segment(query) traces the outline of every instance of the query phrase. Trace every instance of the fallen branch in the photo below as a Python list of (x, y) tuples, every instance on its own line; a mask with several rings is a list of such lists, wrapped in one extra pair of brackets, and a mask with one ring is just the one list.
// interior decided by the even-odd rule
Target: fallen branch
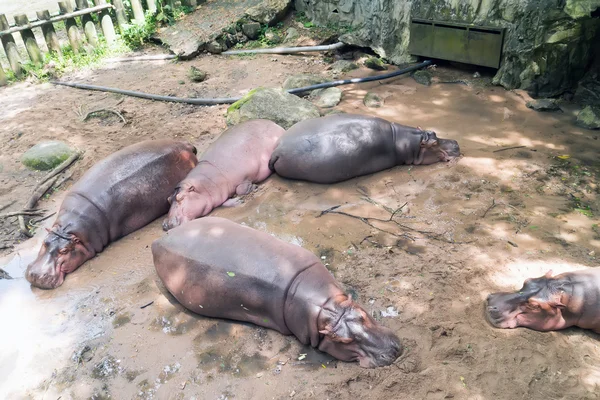
[(115, 110), (109, 109), (99, 109), (97, 110), (91, 111), (86, 114), (82, 119), (82, 122), (84, 122), (90, 117), (94, 114), (104, 112), (112, 113), (118, 116), (122, 121), (125, 125), (127, 122), (125, 118), (124, 118), (122, 114)]
[(41, 187), (43, 185), (49, 180), (62, 172), (66, 169), (75, 161), (82, 155), (78, 152), (71, 156), (45, 176), (42, 180), (36, 187), (34, 191)]
[(20, 211), (12, 212), (0, 215), (0, 219), (8, 218), (11, 217), (27, 215), (28, 216), (35, 216), (43, 214), (43, 212), (41, 211), (31, 211), (24, 210)]
[(493, 198), (492, 203), (486, 210), (482, 216), (482, 218), (485, 218), (488, 212), (492, 209), (497, 206), (497, 202), (496, 204), (495, 199), (494, 200)]
[(72, 177), (73, 173), (71, 172), (67, 174), (66, 174), (55, 184), (55, 188), (58, 188), (64, 183)]
[(46, 216), (35, 220), (31, 222), (31, 225), (35, 225), (39, 224), (39, 223), (44, 221), (53, 216), (57, 213), (55, 212)]
[[(54, 184), (58, 178), (54, 177), (44, 183), (35, 190), (25, 207), (27, 210), (33, 209), (39, 200)], [(27, 227), (27, 225), (23, 216), (24, 215), (19, 215), (19, 225), (21, 233), (29, 237), (33, 236)]]
[(1, 206), (0, 207), (0, 211), (1, 211), (9, 207), (15, 203), (16, 201), (17, 200), (12, 200), (11, 202), (5, 205)]
[(528, 146), (513, 146), (515, 147), (510, 147), (497, 150), (493, 151), (493, 153), (501, 152), (504, 151), (514, 149), (525, 148)]

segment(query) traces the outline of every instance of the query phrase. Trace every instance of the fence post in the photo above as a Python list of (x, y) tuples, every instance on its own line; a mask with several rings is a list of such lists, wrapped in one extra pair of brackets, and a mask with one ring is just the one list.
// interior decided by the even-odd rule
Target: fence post
[(0, 66), (0, 86), (6, 86), (8, 82), (6, 76), (6, 75), (1, 65)]
[[(98, 43), (98, 38), (95, 26), (90, 14), (85, 15), (81, 16), (81, 20), (85, 34), (89, 43), (94, 47), (97, 47)], [(76, 5), (79, 10), (83, 10), (89, 8), (89, 4), (87, 0), (76, 0)]]
[[(34, 34), (31, 29), (27, 29), (20, 32), (20, 33), (26, 48), (29, 57), (34, 64), (39, 66), (43, 65), (44, 60), (40, 49), (38, 45)], [(23, 26), (27, 25), (29, 22), (28, 18), (26, 14), (19, 14), (14, 16), (15, 21), (16, 25)]]
[(143, 8), (141, 2), (141, 0), (130, 0), (131, 5), (134, 17), (134, 20), (139, 24), (143, 24), (145, 19), (144, 17), (144, 13)]
[[(148, 11), (150, 11), (151, 14), (154, 14), (158, 11), (157, 10), (156, 0), (146, 0)], [(162, 0), (157, 0), (160, 1)]]
[[(65, 22), (68, 38), (74, 53), (79, 54), (82, 43), (80, 34), (77, 25), (75, 18), (67, 18)], [(60, 14), (65, 14), (73, 12), (73, 7), (70, 1), (62, 1), (58, 3), (60, 12)]]
[[(101, 24), (102, 30), (105, 38), (108, 44), (114, 43), (116, 39), (116, 35), (113, 23), (110, 16), (108, 10), (103, 10), (100, 14)], [(94, 4), (97, 6), (101, 5), (106, 4), (106, 0), (94, 0)]]
[[(1, 37), (0, 39), (2, 43), (11, 67), (11, 68), (17, 77), (21, 76), (23, 72), (21, 65), (21, 61), (19, 53), (15, 42), (12, 34), (8, 34)], [(2, 31), (10, 29), (6, 16), (4, 14), (0, 14), (0, 31)]]
[(115, 9), (117, 23), (121, 32), (125, 29), (125, 25), (127, 25), (127, 15), (122, 0), (113, 0), (112, 2)]
[[(57, 35), (52, 23), (48, 23), (41, 26), (42, 31), (48, 48), (50, 52), (54, 52), (59, 56), (63, 55), (60, 46), (60, 42)], [(47, 9), (43, 11), (39, 11), (36, 13), (39, 20), (45, 20), (50, 19), (50, 13)]]

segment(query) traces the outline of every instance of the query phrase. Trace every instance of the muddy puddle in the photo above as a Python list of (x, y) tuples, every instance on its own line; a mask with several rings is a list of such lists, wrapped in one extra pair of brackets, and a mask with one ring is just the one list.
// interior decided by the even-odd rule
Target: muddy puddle
[[(471, 79), (473, 85), (439, 84), (420, 86), (408, 76), (380, 83), (345, 86), (340, 110), (380, 116), (396, 122), (436, 130), (440, 137), (459, 140), (464, 156), (456, 163), (417, 167), (402, 166), (334, 185), (318, 185), (271, 177), (236, 208), (219, 208), (212, 213), (266, 232), (314, 252), (339, 281), (378, 321), (394, 330), (404, 342), (405, 353), (390, 367), (368, 370), (342, 362), (304, 346), (293, 337), (248, 324), (199, 317), (185, 310), (165, 291), (153, 268), (150, 244), (163, 234), (159, 220), (115, 243), (66, 278), (65, 283), (54, 291), (33, 290), (21, 276), (41, 243), (43, 229), (0, 259), (0, 266), (15, 279), (0, 281), (0, 398), (15, 399), (328, 399), (382, 398), (433, 399), (598, 398), (600, 354), (597, 335), (577, 329), (545, 334), (524, 329), (505, 331), (491, 328), (483, 317), (482, 301), (490, 291), (519, 288), (526, 277), (597, 266), (600, 249), (598, 134), (573, 127), (575, 111), (566, 105), (563, 113), (537, 113), (526, 108), (524, 95), (488, 85), (464, 72), (439, 67), (434, 74)], [(146, 138), (181, 137), (195, 141), (202, 151), (224, 128), (223, 107), (193, 108), (126, 98), (121, 105), (131, 123), (125, 126), (86, 125), (71, 115), (72, 105), (116, 99), (102, 94), (44, 87), (36, 96), (16, 99), (0, 132), (6, 140), (0, 160), (6, 166), (1, 176), (8, 181), (21, 174), (13, 157), (41, 138), (61, 138), (73, 131), (72, 143), (97, 147), (80, 162), (75, 177), (99, 159), (121, 147)], [(311, 57), (277, 57), (238, 59), (211, 56), (194, 61), (221, 87), (206, 82), (205, 93), (237, 92), (261, 85), (276, 85), (294, 71), (312, 72), (322, 67)], [(157, 67), (175, 82), (186, 74), (190, 65), (164, 64), (159, 66), (144, 64), (98, 71), (93, 83), (124, 86), (133, 79), (133, 89), (184, 96), (192, 89), (168, 80), (150, 83), (138, 77), (154, 73)], [(368, 110), (361, 101), (368, 90), (385, 97), (385, 107)], [(252, 73), (229, 83), (227, 72), (240, 67)], [(57, 210), (62, 190), (42, 205), (49, 210)], [(374, 72), (361, 68), (346, 77), (365, 76)], [(48, 120), (54, 121), (51, 129), (40, 133)], [(269, 76), (259, 73), (266, 68), (274, 70)], [(25, 133), (14, 141), (16, 129)], [(2, 203), (10, 192), (7, 182)]]

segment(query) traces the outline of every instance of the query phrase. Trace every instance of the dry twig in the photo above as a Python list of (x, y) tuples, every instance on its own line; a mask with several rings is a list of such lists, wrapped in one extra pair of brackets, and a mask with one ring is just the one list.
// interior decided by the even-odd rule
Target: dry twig
[(493, 151), (493, 153), (501, 152), (504, 151), (514, 149), (524, 148), (528, 146), (513, 146), (515, 147), (510, 147), (497, 150)]
[(37, 216), (43, 214), (43, 212), (38, 210), (23, 210), (21, 211), (11, 212), (4, 214), (0, 215), (0, 219), (8, 218), (11, 217), (27, 215), (28, 216)]

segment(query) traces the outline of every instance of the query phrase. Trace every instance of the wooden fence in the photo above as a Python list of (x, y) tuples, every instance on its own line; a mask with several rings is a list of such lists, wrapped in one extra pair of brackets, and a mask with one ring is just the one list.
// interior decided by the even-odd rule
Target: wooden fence
[[(61, 48), (54, 24), (61, 21), (65, 21), (65, 27), (68, 40), (74, 53), (83, 52), (85, 43), (93, 47), (98, 46), (98, 34), (96, 25), (90, 15), (98, 14), (101, 30), (108, 44), (112, 44), (116, 39), (115, 22), (121, 31), (130, 23), (128, 15), (132, 15), (132, 22), (142, 24), (145, 18), (144, 11), (157, 12), (158, 5), (166, 3), (172, 7), (177, 5), (175, 0), (128, 0), (131, 5), (130, 11), (126, 9), (123, 0), (90, 0), (94, 3), (91, 7), (89, 0), (75, 0), (77, 8), (73, 8), (71, 1), (62, 1), (58, 2), (60, 12), (56, 15), (51, 15), (48, 10), (37, 11), (37, 19), (30, 21), (26, 14), (14, 15), (15, 25), (10, 26), (5, 14), (0, 14), (0, 39), (11, 69), (17, 77), (21, 77), (23, 73), (22, 62), (13, 34), (20, 34), (31, 62), (39, 66), (43, 65), (43, 55), (32, 29), (40, 28), (49, 52), (61, 55)], [(0, 86), (7, 85), (7, 80), (5, 72), (0, 64)], [(182, 0), (183, 5), (194, 7), (198, 4), (198, 0)]]

